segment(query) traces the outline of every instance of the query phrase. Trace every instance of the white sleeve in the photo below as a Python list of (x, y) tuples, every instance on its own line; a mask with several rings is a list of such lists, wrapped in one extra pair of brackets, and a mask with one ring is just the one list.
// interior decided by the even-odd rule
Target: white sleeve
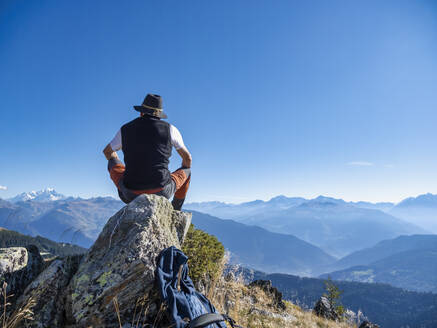
[(118, 130), (118, 131), (115, 136), (110, 143), (110, 145), (113, 151), (117, 151), (121, 149), (122, 147), (121, 130)]
[(170, 125), (170, 128), (171, 142), (175, 149), (178, 150), (185, 147), (181, 134), (177, 128), (172, 125)]

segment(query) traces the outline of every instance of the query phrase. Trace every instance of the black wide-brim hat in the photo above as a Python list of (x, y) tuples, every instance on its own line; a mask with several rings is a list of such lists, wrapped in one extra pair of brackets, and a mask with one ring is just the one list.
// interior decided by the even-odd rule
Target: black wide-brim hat
[(147, 95), (144, 100), (142, 105), (138, 106), (134, 106), (134, 109), (142, 113), (153, 116), (166, 119), (167, 117), (163, 110), (163, 105), (162, 98), (160, 95), (152, 94), (147, 94)]

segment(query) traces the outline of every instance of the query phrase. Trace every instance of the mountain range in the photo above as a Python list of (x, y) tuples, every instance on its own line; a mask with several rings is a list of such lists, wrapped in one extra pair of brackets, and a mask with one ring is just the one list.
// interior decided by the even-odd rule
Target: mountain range
[(379, 241), (396, 237), (405, 234), (414, 234), (427, 233), (424, 229), (375, 208), (385, 208), (387, 203), (379, 203), (375, 204), (363, 202), (353, 203), (343, 201), (343, 200), (320, 196), (314, 199), (308, 200), (301, 198), (288, 198), (284, 196), (278, 196), (266, 202), (257, 201), (235, 205), (219, 203), (203, 203), (187, 204), (186, 208), (210, 214), (222, 218), (232, 219), (245, 224), (256, 225), (273, 232), (291, 234), (321, 248), (332, 255), (340, 257), (361, 249), (372, 246)]
[(269, 201), (258, 200), (236, 204), (215, 201), (190, 203), (185, 205), (186, 208), (206, 213), (227, 219), (243, 219), (260, 212), (275, 210), (284, 210), (302, 204), (306, 202), (318, 200), (318, 201), (327, 200), (338, 203), (351, 205), (360, 208), (381, 210), (387, 212), (393, 208), (396, 204), (389, 202), (382, 202), (374, 203), (362, 201), (356, 202), (347, 202), (343, 200), (322, 196), (312, 199), (308, 199), (300, 197), (288, 197), (283, 195), (279, 195), (270, 199)]
[(270, 232), (262, 228), (255, 226), (250, 226), (236, 222), (232, 220), (224, 220), (205, 214), (199, 212), (193, 211), (192, 223), (199, 229), (203, 230), (212, 235), (216, 236), (219, 240), (231, 254), (230, 262), (236, 264), (241, 264), (248, 267), (269, 272), (283, 272), (297, 274), (303, 276), (309, 276), (317, 274), (322, 268), (334, 263), (337, 260), (319, 248), (296, 237), (291, 235)]
[(404, 200), (392, 208), (389, 212), (393, 215), (403, 219), (407, 221), (412, 222), (434, 233), (437, 233), (437, 195), (429, 194), (420, 195), (416, 197), (411, 197)]
[(52, 188), (48, 188), (38, 191), (36, 191), (24, 192), (12, 198), (8, 199), (7, 200), (14, 203), (16, 202), (32, 200), (41, 202), (50, 201), (54, 201), (63, 199), (67, 198), (67, 197), (57, 192)]
[(231, 204), (220, 202), (200, 202), (187, 204), (186, 208), (213, 215), (227, 219), (242, 220), (260, 212), (260, 211), (285, 210), (307, 202), (318, 200), (328, 200), (334, 203), (348, 205), (360, 208), (378, 210), (402, 219), (418, 226), (425, 230), (433, 233), (437, 233), (437, 195), (428, 193), (414, 197), (409, 197), (398, 203), (384, 202), (380, 202), (374, 203), (362, 201), (354, 202), (346, 202), (340, 199), (336, 199), (328, 197), (320, 196), (314, 199), (307, 199), (299, 197), (288, 197), (281, 195), (273, 198), (268, 201), (257, 200), (238, 204)]
[(327, 274), (321, 275), (322, 278), (330, 277), (335, 280), (367, 282), (384, 283), (414, 291), (424, 291), (437, 293), (437, 235), (414, 235), (412, 236), (403, 236), (390, 240), (382, 241), (373, 247), (352, 253), (333, 264), (338, 268), (347, 268), (336, 271)]
[(354, 252), (338, 260), (334, 265), (337, 271), (339, 270), (358, 265), (366, 265), (383, 259), (402, 252), (411, 251), (415, 251), (427, 249), (437, 250), (437, 235), (412, 235), (410, 236), (401, 236), (388, 240), (384, 240), (371, 247)]
[[(106, 221), (121, 208), (124, 204), (120, 201), (110, 197), (99, 197), (87, 199), (67, 197), (63, 196), (58, 200), (48, 200), (51, 196), (44, 192), (36, 193), (45, 197), (36, 197), (30, 200), (22, 201), (17, 200), (13, 202), (2, 200), (0, 203), (0, 226), (10, 230), (14, 230), (27, 235), (35, 236), (39, 235), (58, 242), (73, 243), (88, 248), (94, 241), (97, 237)], [(48, 193), (55, 196), (57, 193), (52, 190)]]

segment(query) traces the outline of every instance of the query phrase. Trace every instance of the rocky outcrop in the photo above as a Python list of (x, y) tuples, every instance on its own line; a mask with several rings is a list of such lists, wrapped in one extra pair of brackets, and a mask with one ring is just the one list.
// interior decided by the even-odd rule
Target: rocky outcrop
[(70, 256), (64, 259), (56, 259), (26, 288), (24, 292), (17, 301), (16, 308), (22, 308), (32, 299), (36, 302), (32, 309), (34, 320), (25, 323), (21, 322), (21, 327), (32, 328), (55, 327), (61, 327), (64, 321), (65, 295), (66, 288), (73, 275), (77, 270), (82, 255)]
[(39, 252), (37, 247), (32, 245), (24, 247), (18, 247), (0, 248), (0, 287), (5, 281), (7, 284), (7, 290), (8, 294), (14, 294), (15, 298), (23, 292), (27, 285), (31, 282), (40, 274), (44, 267), (44, 261)]
[(359, 327), (360, 328), (379, 328), (379, 325), (373, 324), (368, 321), (364, 321), (364, 323), (363, 321)]
[(26, 303), (33, 299), (35, 304), (32, 310), (34, 314), (33, 316), (34, 320), (26, 323), (22, 323), (23, 327), (41, 328), (46, 327), (61, 327), (64, 321), (64, 315), (65, 301), (66, 297), (65, 292), (67, 286), (70, 281), (72, 276), (77, 270), (82, 255), (78, 255), (68, 257), (64, 259), (57, 259), (52, 262), (47, 269), (42, 272), (25, 290), (18, 300), (15, 308), (23, 308)]
[(191, 222), (191, 215), (184, 212), (174, 211), (170, 202), (162, 197), (151, 195), (141, 195), (110, 218), (97, 240), (85, 256), (80, 265), (78, 270), (69, 284), (66, 313), (69, 324), (80, 327), (120, 327), (114, 304), (115, 298), (118, 306), (121, 323), (133, 322), (135, 313), (141, 312), (140, 308), (147, 309), (147, 316), (156, 317), (159, 304), (154, 287), (156, 263), (156, 258), (162, 250), (170, 246), (181, 248), (181, 244)]
[(269, 280), (256, 280), (249, 284), (250, 287), (258, 287), (264, 291), (267, 295), (269, 295), (272, 301), (272, 305), (278, 308), (283, 310), (286, 308), (285, 304), (282, 299), (282, 293), (278, 291), (278, 289), (272, 286), (272, 282)]
[(330, 320), (337, 320), (339, 317), (337, 313), (329, 301), (326, 297), (322, 296), (317, 302), (315, 305), (313, 310), (316, 315)]

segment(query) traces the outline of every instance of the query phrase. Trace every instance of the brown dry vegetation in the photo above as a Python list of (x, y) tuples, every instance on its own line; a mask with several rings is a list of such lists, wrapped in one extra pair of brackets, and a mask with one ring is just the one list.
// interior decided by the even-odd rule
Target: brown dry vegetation
[(342, 322), (336, 322), (317, 317), (310, 311), (305, 311), (298, 306), (287, 301), (284, 302), (286, 306), (285, 310), (279, 308), (272, 304), (272, 297), (258, 287), (245, 285), (240, 279), (226, 279), (222, 277), (215, 285), (215, 287), (209, 290), (208, 295), (211, 301), (221, 313), (226, 313), (235, 320), (238, 324), (248, 328), (274, 328), (291, 327), (314, 328), (351, 328), (357, 326)]

